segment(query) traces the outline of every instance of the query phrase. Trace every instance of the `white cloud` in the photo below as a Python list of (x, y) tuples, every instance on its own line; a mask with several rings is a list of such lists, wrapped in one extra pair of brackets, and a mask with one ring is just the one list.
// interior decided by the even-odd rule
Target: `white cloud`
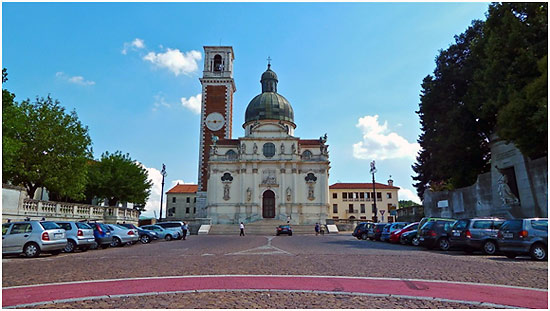
[(420, 203), (422, 202), (420, 199), (417, 195), (416, 192), (409, 189), (404, 188), (400, 188), (398, 192), (398, 196), (399, 200), (410, 200), (416, 203), (422, 204)]
[(129, 49), (134, 50), (142, 49), (146, 47), (145, 46), (144, 40), (137, 38), (136, 38), (131, 42), (125, 42), (124, 45), (123, 50), (120, 52), (125, 55), (126, 55)]
[(157, 111), (159, 108), (163, 107), (167, 108), (171, 108), (171, 106), (162, 95), (158, 94), (154, 96), (154, 100), (155, 100), (153, 104), (153, 111)]
[(409, 143), (406, 139), (394, 132), (389, 131), (387, 121), (383, 124), (379, 124), (378, 119), (378, 115), (370, 116), (367, 115), (359, 119), (356, 127), (360, 128), (363, 134), (363, 140), (353, 145), (353, 155), (355, 158), (369, 160), (380, 160), (402, 158), (415, 158), (420, 148), (419, 143)]
[(86, 80), (84, 77), (80, 76), (69, 76), (66, 74), (62, 72), (56, 72), (56, 77), (71, 83), (80, 85), (87, 86), (95, 85), (95, 82), (90, 80)]
[(201, 107), (202, 95), (200, 92), (198, 95), (192, 96), (188, 98), (183, 97), (180, 99), (182, 106), (190, 110), (194, 113), (199, 115), (201, 111)]
[(172, 72), (177, 76), (181, 74), (189, 74), (194, 72), (198, 70), (198, 61), (202, 60), (202, 55), (199, 51), (193, 50), (183, 53), (178, 49), (172, 49), (168, 48), (166, 52), (162, 53), (149, 52), (143, 59), (150, 62), (159, 67), (168, 69)]

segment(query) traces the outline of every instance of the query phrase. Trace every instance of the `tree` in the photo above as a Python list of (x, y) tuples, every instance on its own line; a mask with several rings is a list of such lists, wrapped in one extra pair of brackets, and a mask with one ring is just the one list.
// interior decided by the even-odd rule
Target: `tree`
[[(18, 134), (24, 130), (24, 115), (21, 109), (15, 104), (15, 94), (12, 93), (5, 89), (2, 89), (2, 166), (3, 170), (2, 181), (4, 183), (10, 182), (9, 178), (13, 173), (22, 148), (22, 143), (18, 138)], [(2, 83), (7, 82), (7, 70), (3, 67), (2, 74)]]
[(123, 154), (119, 151), (112, 154), (105, 152), (99, 161), (90, 161), (88, 164), (88, 175), (89, 181), (86, 190), (87, 197), (91, 197), (106, 198), (109, 206), (115, 206), (120, 202), (130, 202), (139, 206), (145, 204), (150, 194), (150, 190), (152, 183), (148, 178), (148, 173), (140, 164), (130, 158), (129, 154)]
[(398, 202), (399, 208), (409, 207), (412, 206), (417, 206), (422, 204), (418, 203), (417, 203), (411, 200), (399, 200)]
[[(91, 140), (89, 136), (87, 127), (82, 125), (74, 111), (66, 113), (64, 108), (60, 106), (58, 101), (52, 99), (49, 95), (45, 98), (37, 98), (33, 104), (28, 99), (19, 104), (15, 103), (11, 106), (7, 104), (3, 108), (7, 107), (11, 110), (10, 121), (5, 115), (3, 121), (3, 130), (7, 129), (3, 136), (3, 147), (7, 146), (8, 152), (2, 154), (7, 156), (3, 170), (4, 179), (17, 185), (23, 185), (31, 198), (39, 187), (44, 187), (63, 196), (76, 199), (83, 197), (83, 191), (86, 181), (86, 172), (85, 163), (91, 155)], [(11, 119), (14, 114), (15, 118)]]

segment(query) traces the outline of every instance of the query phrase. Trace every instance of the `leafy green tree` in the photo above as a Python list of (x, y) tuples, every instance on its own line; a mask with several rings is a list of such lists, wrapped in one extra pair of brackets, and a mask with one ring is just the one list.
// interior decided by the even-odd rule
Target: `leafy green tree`
[[(2, 182), (5, 183), (9, 182), (9, 178), (14, 172), (22, 147), (22, 143), (18, 138), (18, 133), (23, 132), (24, 121), (23, 123), (24, 115), (20, 108), (14, 101), (16, 95), (3, 88), (2, 91), (2, 167), (3, 169)], [(2, 74), (2, 83), (7, 82), (7, 70), (3, 67)]]
[(148, 178), (148, 174), (145, 168), (135, 161), (130, 158), (129, 154), (123, 154), (119, 151), (112, 154), (105, 152), (99, 161), (90, 161), (88, 167), (89, 174), (88, 175), (89, 180), (86, 191), (87, 198), (91, 197), (106, 198), (109, 206), (115, 206), (120, 202), (129, 202), (140, 206), (145, 204), (150, 194), (150, 190), (152, 183)]
[(420, 205), (422, 204), (418, 203), (417, 203), (411, 200), (399, 200), (398, 202), (399, 208), (401, 208)]
[(3, 156), (7, 156), (3, 163), (3, 181), (8, 181), (16, 185), (23, 185), (31, 198), (39, 187), (44, 187), (51, 191), (66, 197), (77, 199), (82, 198), (86, 180), (86, 169), (85, 164), (91, 155), (91, 140), (89, 136), (87, 127), (82, 125), (74, 111), (66, 113), (64, 108), (60, 106), (58, 101), (49, 96), (45, 98), (37, 98), (34, 103), (27, 99), (21, 103), (3, 103), (3, 112), (7, 111), (9, 115), (3, 115), (3, 149)]

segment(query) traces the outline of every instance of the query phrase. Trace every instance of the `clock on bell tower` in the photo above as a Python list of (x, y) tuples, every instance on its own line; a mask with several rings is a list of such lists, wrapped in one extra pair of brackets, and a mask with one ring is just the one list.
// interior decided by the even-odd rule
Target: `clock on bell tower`
[(208, 163), (210, 152), (210, 147), (213, 143), (212, 136), (216, 136), (221, 139), (231, 139), (232, 117), (232, 110), (233, 94), (236, 90), (233, 75), (233, 66), (234, 54), (231, 46), (204, 46), (204, 65), (203, 76), (200, 80), (202, 87), (202, 93), (200, 133), (199, 160), (198, 185), (198, 191), (203, 192), (207, 190), (207, 183)]

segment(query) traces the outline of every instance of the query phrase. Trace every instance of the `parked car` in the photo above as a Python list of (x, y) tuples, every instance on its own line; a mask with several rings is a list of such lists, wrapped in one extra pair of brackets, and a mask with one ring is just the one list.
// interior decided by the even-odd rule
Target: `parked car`
[[(420, 220), (418, 228), (419, 229), (423, 227), (425, 223), (432, 221), (442, 220), (451, 221), (455, 221), (455, 219), (447, 218), (426, 217), (425, 217)], [(417, 236), (420, 237), (420, 230), (417, 231)]]
[(424, 224), (419, 231), (420, 231), (419, 240), (421, 245), (429, 249), (436, 247), (443, 251), (449, 250), (450, 244), (448, 238), (450, 230), (455, 220), (436, 220), (434, 221), (429, 221)]
[(471, 219), (458, 219), (451, 229), (451, 233), (449, 237), (450, 247), (462, 249), (468, 253), (471, 253), (475, 251), (482, 251), (486, 254), (491, 255), (495, 254), (498, 250), (497, 245), (497, 236), (498, 230), (505, 221), (504, 219), (494, 218), (475, 218)]
[(367, 240), (368, 236), (368, 230), (375, 225), (371, 222), (363, 222), (361, 223), (360, 223), (356, 226), (352, 235), (358, 239)]
[(174, 231), (173, 237), (178, 240), (183, 238), (183, 231), (181, 227), (184, 223), (180, 221), (174, 221), (172, 222), (163, 222), (157, 223), (155, 224), (162, 227), (165, 229)]
[(402, 234), (400, 238), (400, 243), (404, 245), (409, 244), (415, 246), (419, 246), (420, 244), (419, 238), (417, 234), (417, 231), (419, 230), (412, 230)]
[(390, 233), (389, 242), (394, 243), (399, 243), (400, 241), (401, 235), (407, 232), (418, 229), (417, 228), (419, 223), (417, 222), (415, 222), (407, 225), (401, 229), (396, 230)]
[(106, 225), (111, 232), (112, 238), (111, 247), (118, 247), (123, 246), (129, 243), (136, 243), (139, 239), (139, 235), (136, 229), (129, 229), (120, 225), (112, 224), (108, 224)]
[(159, 238), (158, 234), (155, 232), (150, 230), (146, 230), (138, 227), (132, 224), (118, 224), (129, 229), (133, 229), (137, 230), (139, 236), (139, 240), (142, 244), (146, 244), (152, 242), (150, 241), (155, 240)]
[(278, 236), (282, 234), (289, 234), (287, 235), (292, 236), (292, 229), (290, 225), (279, 225), (276, 229), (276, 235)]
[(93, 222), (89, 222), (88, 225), (90, 225), (94, 231), (94, 235), (97, 246), (103, 248), (103, 249), (107, 248), (111, 245), (112, 241), (112, 237), (111, 233), (109, 229), (105, 224), (101, 223)]
[(405, 226), (409, 224), (406, 222), (394, 222), (386, 225), (383, 230), (381, 235), (380, 240), (385, 242), (389, 240), (391, 233), (397, 230), (399, 230), (405, 227)]
[(375, 241), (379, 241), (382, 233), (383, 228), (388, 224), (384, 223), (375, 223), (375, 225), (370, 228), (367, 235), (368, 235), (368, 238)]
[(500, 228), (497, 235), (499, 249), (509, 258), (514, 258), (518, 255), (529, 254), (532, 259), (540, 261), (547, 260), (548, 225), (548, 218), (529, 218), (527, 219), (515, 219), (504, 222)]
[(19, 254), (23, 253), (26, 257), (38, 257), (41, 252), (48, 252), (54, 255), (59, 254), (64, 248), (67, 242), (65, 231), (54, 222), (46, 221), (22, 221), (24, 222), (4, 223), (2, 226), (2, 254)]
[(55, 223), (65, 230), (67, 241), (64, 251), (68, 253), (74, 252), (76, 248), (82, 251), (86, 251), (96, 244), (93, 229), (88, 224), (81, 222), (67, 221), (64, 221)]
[(174, 234), (176, 234), (173, 230), (169, 230), (157, 225), (148, 225), (139, 227), (146, 230), (150, 230), (156, 232), (158, 235), (159, 239), (164, 239), (168, 241), (175, 239), (176, 235)]

